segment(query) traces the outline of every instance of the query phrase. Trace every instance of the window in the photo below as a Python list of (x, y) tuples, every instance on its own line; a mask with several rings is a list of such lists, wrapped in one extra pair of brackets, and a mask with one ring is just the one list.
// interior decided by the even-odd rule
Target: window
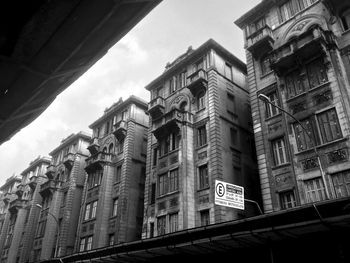
[(318, 125), (319, 123), (319, 128), (323, 144), (337, 139), (342, 138), (342, 134), (338, 120), (337, 114), (335, 108), (328, 110), (317, 115)]
[(33, 262), (39, 262), (40, 261), (41, 249), (35, 249), (34, 252), (33, 258)]
[(151, 184), (150, 200), (150, 204), (154, 204), (155, 202), (155, 198), (156, 194), (155, 196), (156, 188), (156, 184), (154, 183)]
[(39, 222), (36, 234), (36, 237), (40, 237), (44, 236), (46, 225), (46, 220), (42, 221)]
[(209, 180), (208, 169), (207, 165), (203, 165), (198, 168), (199, 180), (199, 189), (201, 189), (209, 187)]
[(185, 71), (181, 73), (180, 76), (180, 82), (181, 88), (185, 87), (187, 84), (187, 72)]
[(210, 217), (209, 208), (208, 210), (204, 210), (200, 211), (200, 214), (201, 226), (205, 226), (210, 224)]
[(337, 199), (338, 198), (350, 196), (350, 170), (346, 171), (338, 173), (332, 175), (332, 181), (334, 188)]
[(294, 193), (293, 191), (287, 191), (279, 194), (280, 199), (281, 209), (285, 209), (292, 208), (296, 206), (296, 203)]
[(345, 11), (340, 14), (340, 18), (343, 26), (344, 31), (346, 31), (350, 29), (350, 9), (346, 9)]
[(311, 89), (320, 85), (328, 81), (328, 77), (327, 77), (325, 65), (321, 59), (317, 59), (310, 63), (306, 66), (309, 83)]
[[(275, 116), (280, 113), (280, 110), (276, 107), (272, 105), (269, 103), (265, 103), (266, 115), (267, 119), (268, 118)], [(270, 100), (272, 104), (279, 106), (279, 101), (277, 91), (273, 91), (273, 92), (266, 95)]]
[(122, 169), (122, 165), (120, 165), (116, 167), (116, 181), (117, 183), (121, 181)]
[(87, 204), (85, 210), (84, 220), (87, 220), (92, 219), (96, 217), (97, 201), (94, 201), (94, 202)]
[(168, 175), (166, 174), (161, 174), (163, 175), (159, 175), (158, 180), (158, 181), (159, 189), (158, 187), (159, 196), (166, 194), (168, 191)]
[(113, 218), (115, 216), (117, 216), (118, 206), (118, 199), (114, 199), (113, 202), (112, 214)]
[(313, 126), (308, 118), (299, 122), (303, 125), (302, 126), (298, 123), (295, 123), (294, 126), (295, 135), (298, 151), (302, 151), (313, 147), (316, 140), (314, 133)]
[(249, 25), (247, 34), (248, 36), (254, 33), (262, 28), (266, 25), (265, 18), (262, 18)]
[(235, 99), (233, 94), (229, 92), (227, 92), (227, 112), (232, 116), (236, 115), (235, 114)]
[(283, 22), (289, 19), (297, 13), (303, 10), (315, 2), (317, 1), (315, 0), (290, 0), (284, 4), (280, 6), (280, 18), (281, 22)]
[(178, 230), (178, 213), (174, 213), (169, 215), (169, 231), (170, 233), (175, 232)]
[(203, 91), (199, 93), (197, 97), (197, 104), (198, 110), (202, 110), (201, 109), (205, 108), (205, 92)]
[(225, 77), (232, 81), (233, 79), (232, 73), (232, 69), (231, 65), (230, 65), (227, 63), (225, 63), (224, 68), (224, 73)]
[(123, 152), (124, 144), (124, 140), (120, 140), (122, 141), (119, 141), (118, 148), (118, 154), (124, 153)]
[(153, 148), (153, 163), (152, 161), (153, 166), (156, 166), (157, 165), (158, 155), (157, 157), (158, 153), (157, 154), (158, 150), (157, 148)]
[(262, 75), (264, 75), (272, 71), (271, 66), (270, 58), (269, 56), (265, 56), (260, 60), (261, 74)]
[(315, 179), (304, 181), (306, 196), (307, 201), (308, 203), (325, 200), (326, 199), (325, 188), (323, 183), (322, 178), (317, 178)]
[(84, 220), (88, 220), (90, 218), (90, 214), (91, 204), (90, 203), (86, 205), (85, 213)]
[(274, 164), (276, 166), (281, 165), (285, 163), (287, 163), (287, 159), (286, 152), (285, 143), (283, 138), (279, 138), (279, 139), (274, 140), (270, 143), (272, 143), (272, 148)]
[(121, 113), (121, 120), (125, 120), (124, 121), (127, 119), (128, 115), (128, 110), (127, 109), (125, 110)]
[(108, 153), (113, 154), (114, 150), (113, 152), (114, 147), (113, 143), (111, 143), (108, 148)]
[(175, 133), (171, 133), (170, 136), (171, 143), (170, 146), (170, 150), (173, 150), (178, 149), (179, 145), (179, 133), (177, 132), (173, 132)]
[(154, 237), (154, 222), (151, 222), (150, 225), (150, 236), (151, 238)]
[(170, 80), (170, 87), (169, 85), (170, 89), (170, 94), (174, 93), (176, 91), (177, 87), (177, 80), (176, 76), (173, 76)]
[(96, 170), (95, 172), (88, 175), (88, 180), (87, 185), (88, 183), (88, 188), (90, 188), (100, 185), (102, 180), (103, 171), (101, 170)]
[(109, 237), (109, 246), (110, 246), (114, 245), (115, 239), (115, 235), (114, 234), (110, 234)]
[(166, 216), (161, 216), (157, 218), (157, 235), (164, 235), (166, 232)]
[(97, 202), (98, 201), (94, 201), (92, 204), (92, 207), (91, 218), (95, 218), (96, 216)]
[(85, 245), (86, 239), (84, 238), (83, 237), (80, 241), (79, 251), (81, 252), (85, 250)]
[(233, 128), (230, 128), (230, 133), (231, 145), (236, 146), (237, 146), (238, 142), (238, 134), (237, 129)]
[(197, 143), (199, 147), (204, 145), (207, 144), (207, 140), (206, 127), (204, 124), (203, 126), (199, 127), (197, 131)]
[(177, 190), (178, 190), (179, 182), (179, 178), (178, 169), (177, 169), (170, 171), (169, 180), (169, 192), (173, 192)]
[(296, 70), (286, 75), (285, 82), (287, 93), (287, 97), (290, 98), (294, 97), (304, 92), (305, 92), (307, 85), (307, 81), (304, 75), (298, 70)]
[(108, 135), (110, 127), (110, 122), (108, 121), (106, 122), (105, 131), (105, 135)]
[(89, 236), (87, 239), (86, 250), (91, 250), (92, 248), (92, 236)]

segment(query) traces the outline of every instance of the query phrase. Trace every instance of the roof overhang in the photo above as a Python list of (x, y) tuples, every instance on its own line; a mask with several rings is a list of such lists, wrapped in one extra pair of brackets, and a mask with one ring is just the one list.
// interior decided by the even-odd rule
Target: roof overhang
[(0, 31), (0, 76), (1, 80), (0, 93), (0, 144), (9, 139), (17, 132), (39, 116), (53, 101), (60, 93), (84, 73), (97, 61), (119, 40), (158, 4), (161, 0), (82, 0), (62, 1), (37, 0), (33, 1), (7, 1), (2, 4), (0, 15), (1, 26)]

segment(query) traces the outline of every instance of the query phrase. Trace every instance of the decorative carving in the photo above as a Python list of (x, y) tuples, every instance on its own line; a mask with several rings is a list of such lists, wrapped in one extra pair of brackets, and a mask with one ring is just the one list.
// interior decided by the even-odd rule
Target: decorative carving
[(277, 131), (282, 129), (282, 124), (281, 122), (277, 122), (277, 123), (272, 124), (268, 126), (268, 130), (270, 134), (271, 133), (277, 132)]
[(316, 157), (310, 157), (312, 158), (305, 159), (301, 161), (302, 166), (304, 171), (311, 170), (319, 167), (318, 158)]
[(200, 196), (199, 199), (199, 204), (204, 204), (209, 203), (209, 195), (208, 194), (206, 195)]
[(164, 160), (160, 162), (159, 167), (160, 168), (165, 168), (167, 166), (167, 162), (168, 161)]
[(287, 183), (290, 179), (290, 175), (288, 174), (281, 174), (283, 175), (278, 175), (275, 177), (276, 185), (282, 185)]
[(317, 94), (314, 96), (313, 97), (314, 105), (316, 105), (326, 102), (330, 100), (332, 100), (332, 94), (331, 90), (327, 90), (319, 94)]
[(207, 151), (199, 153), (198, 154), (198, 160), (202, 160), (206, 158), (207, 158)]
[(161, 210), (166, 209), (166, 203), (167, 202), (163, 201), (159, 203), (158, 204), (158, 210)]
[(348, 158), (348, 153), (346, 148), (342, 148), (344, 149), (340, 149), (327, 153), (327, 156), (329, 164), (330, 164), (347, 160)]
[(306, 110), (306, 101), (301, 101), (301, 102), (291, 105), (290, 104), (290, 108), (293, 113), (294, 114), (295, 114), (302, 111)]
[(291, 31), (292, 32), (298, 31), (302, 31), (306, 24), (308, 24), (310, 20), (306, 20), (296, 25)]
[(179, 202), (178, 201), (178, 197), (173, 197), (175, 198), (170, 199), (169, 204), (170, 208), (171, 207), (177, 206)]

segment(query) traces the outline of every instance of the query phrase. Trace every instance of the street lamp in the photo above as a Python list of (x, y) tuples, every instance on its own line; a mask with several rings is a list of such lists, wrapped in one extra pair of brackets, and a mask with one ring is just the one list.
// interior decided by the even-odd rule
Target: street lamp
[[(57, 225), (57, 237), (55, 247), (54, 257), (58, 257), (58, 248), (60, 236), (60, 225), (58, 220), (55, 215), (54, 216), (51, 212), (47, 211), (47, 213), (53, 217)], [(37, 207), (41, 209), (43, 208), (42, 205), (38, 204), (36, 204), (36, 208)]]
[(313, 147), (313, 149), (317, 158), (320, 171), (323, 183), (324, 183), (326, 198), (327, 199), (329, 199), (329, 194), (328, 189), (326, 183), (324, 172), (318, 151), (317, 152), (316, 144), (312, 136), (311, 137), (307, 129), (303, 126), (301, 122), (297, 119), (290, 113), (279, 106), (271, 102), (271, 99), (267, 96), (261, 93), (259, 95), (258, 93), (258, 98), (266, 103), (267, 103), (277, 108), (289, 116), (299, 124), (300, 126), (305, 132), (312, 143)]

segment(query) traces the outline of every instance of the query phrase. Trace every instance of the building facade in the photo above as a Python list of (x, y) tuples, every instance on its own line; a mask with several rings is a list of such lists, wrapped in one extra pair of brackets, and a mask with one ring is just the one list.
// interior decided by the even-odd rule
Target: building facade
[(263, 201), (265, 211), (270, 212), (328, 199), (341, 198), (350, 195), (349, 126), (350, 99), (349, 88), (350, 7), (346, 1), (328, 0), (321, 1), (313, 0), (302, 0), (276, 1), (265, 0), (234, 22), (244, 31), (250, 97)]
[(123, 242), (133, 241), (141, 237), (144, 186), (148, 122), (147, 109), (147, 103), (136, 97), (132, 96), (124, 101), (121, 99), (106, 110), (102, 116), (89, 126), (93, 131), (93, 141), (88, 148), (91, 155), (86, 161), (85, 171), (89, 174), (85, 186), (83, 203), (80, 216), (80, 221), (76, 246), (76, 251), (80, 252)]
[[(2, 193), (2, 197), (0, 201), (2, 202), (2, 213), (0, 216), (1, 229), (0, 236), (0, 262), (6, 262), (9, 256), (10, 250), (12, 243), (16, 221), (17, 213), (10, 213), (9, 207), (15, 201), (16, 201), (18, 196), (16, 194), (17, 190), (17, 186), (21, 185), (21, 176), (17, 175), (14, 175), (8, 178), (3, 186), (1, 186), (0, 190)], [(19, 245), (17, 240), (13, 242), (17, 249)]]
[(149, 104), (150, 128), (148, 135), (146, 179), (144, 213), (143, 238), (157, 236), (181, 230), (245, 217), (257, 210), (255, 204), (246, 204), (246, 211), (214, 205), (214, 198), (215, 180), (219, 180), (245, 187), (245, 197), (254, 201), (259, 201), (259, 186), (256, 161), (249, 100), (249, 95), (246, 85), (246, 65), (213, 40), (209, 40), (194, 51), (191, 47), (182, 55), (172, 62), (167, 64), (165, 72), (145, 88), (151, 92), (151, 100)]
[(35, 207), (39, 214), (39, 218), (34, 236), (33, 251), (33, 262), (50, 258), (64, 256), (73, 253), (81, 206), (83, 190), (86, 179), (86, 174), (84, 168), (86, 159), (89, 153), (87, 149), (91, 139), (90, 135), (83, 132), (71, 135), (61, 141), (60, 145), (51, 152), (52, 160), (50, 164), (47, 168), (45, 180), (40, 185), (39, 192), (42, 198), (41, 203)]

